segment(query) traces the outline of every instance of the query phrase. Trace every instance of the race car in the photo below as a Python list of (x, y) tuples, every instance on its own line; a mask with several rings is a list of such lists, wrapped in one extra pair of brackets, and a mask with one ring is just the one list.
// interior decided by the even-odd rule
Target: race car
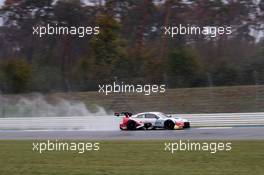
[(121, 130), (134, 130), (147, 129), (145, 130), (152, 129), (165, 129), (169, 130), (178, 129), (190, 128), (190, 123), (188, 120), (178, 117), (173, 117), (160, 112), (146, 112), (142, 113), (134, 114), (127, 112), (123, 112), (119, 113), (115, 113), (116, 116), (119, 116), (124, 115), (123, 120), (120, 124), (119, 126)]

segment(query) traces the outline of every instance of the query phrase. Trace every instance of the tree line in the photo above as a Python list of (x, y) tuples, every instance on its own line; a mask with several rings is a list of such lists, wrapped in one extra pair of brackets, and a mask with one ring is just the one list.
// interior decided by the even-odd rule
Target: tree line
[[(170, 88), (215, 86), (261, 84), (264, 82), (264, 23), (264, 1), (245, 0), (237, 1), (229, 0), (225, 1), (219, 0), (164, 0), (91, 0), (85, 1), (73, 0), (47, 0), (43, 1), (33, 0), (6, 0), (0, 11), (1, 18), (3, 23), (0, 27), (0, 92), (5, 93), (11, 93), (63, 91), (81, 91), (98, 90), (98, 84), (111, 83), (116, 80), (133, 84), (165, 84)], [(64, 26), (100, 26), (100, 32), (99, 36), (88, 36), (83, 38), (67, 35), (60, 36), (54, 35), (39, 37), (32, 35), (32, 26), (44, 26), (48, 24)], [(232, 35), (223, 35), (212, 38), (202, 35), (182, 35), (172, 38), (164, 36), (162, 28), (166, 26), (178, 26), (182, 25), (209, 26), (232, 26)]]

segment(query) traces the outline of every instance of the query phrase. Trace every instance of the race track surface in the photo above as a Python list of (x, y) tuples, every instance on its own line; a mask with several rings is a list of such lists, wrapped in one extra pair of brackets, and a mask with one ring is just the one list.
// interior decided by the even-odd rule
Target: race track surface
[(64, 131), (48, 130), (44, 131), (38, 130), (0, 130), (0, 140), (28, 140), (51, 139), (56, 140), (67, 139), (71, 140), (73, 139), (102, 140), (165, 140), (189, 139), (194, 140), (209, 140), (213, 139), (220, 140), (237, 140), (264, 139), (264, 127), (215, 127), (208, 127), (206, 128), (193, 128), (185, 130), (174, 130), (172, 131), (168, 130), (130, 131), (121, 131), (117, 130), (105, 131), (99, 131), (77, 130), (72, 130)]

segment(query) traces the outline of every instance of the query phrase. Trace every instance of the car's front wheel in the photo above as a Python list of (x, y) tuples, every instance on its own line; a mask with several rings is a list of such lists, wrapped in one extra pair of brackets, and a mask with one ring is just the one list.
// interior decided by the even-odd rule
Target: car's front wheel
[(169, 130), (173, 130), (175, 126), (175, 124), (172, 120), (168, 120), (164, 122), (164, 128)]

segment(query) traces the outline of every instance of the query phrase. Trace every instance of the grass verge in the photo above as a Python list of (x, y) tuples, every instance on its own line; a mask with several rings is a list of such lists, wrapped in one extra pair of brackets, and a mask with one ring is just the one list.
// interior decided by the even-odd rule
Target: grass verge
[[(90, 174), (97, 175), (116, 175), (120, 174), (133, 175), (158, 175), (162, 174), (193, 175), (201, 174), (202, 175), (231, 175), (235, 174), (244, 175), (257, 175), (264, 174), (264, 141), (232, 141), (232, 151), (228, 152), (220, 152), (213, 154), (206, 152), (176, 152), (173, 154), (164, 151), (164, 141), (104, 141), (100, 142), (100, 151), (87, 152), (83, 154), (79, 154), (75, 152), (46, 152), (41, 154), (32, 151), (32, 143), (37, 141), (0, 141), (0, 175), (55, 175), (86, 175)], [(84, 142), (92, 142), (90, 141), (81, 141)]]

